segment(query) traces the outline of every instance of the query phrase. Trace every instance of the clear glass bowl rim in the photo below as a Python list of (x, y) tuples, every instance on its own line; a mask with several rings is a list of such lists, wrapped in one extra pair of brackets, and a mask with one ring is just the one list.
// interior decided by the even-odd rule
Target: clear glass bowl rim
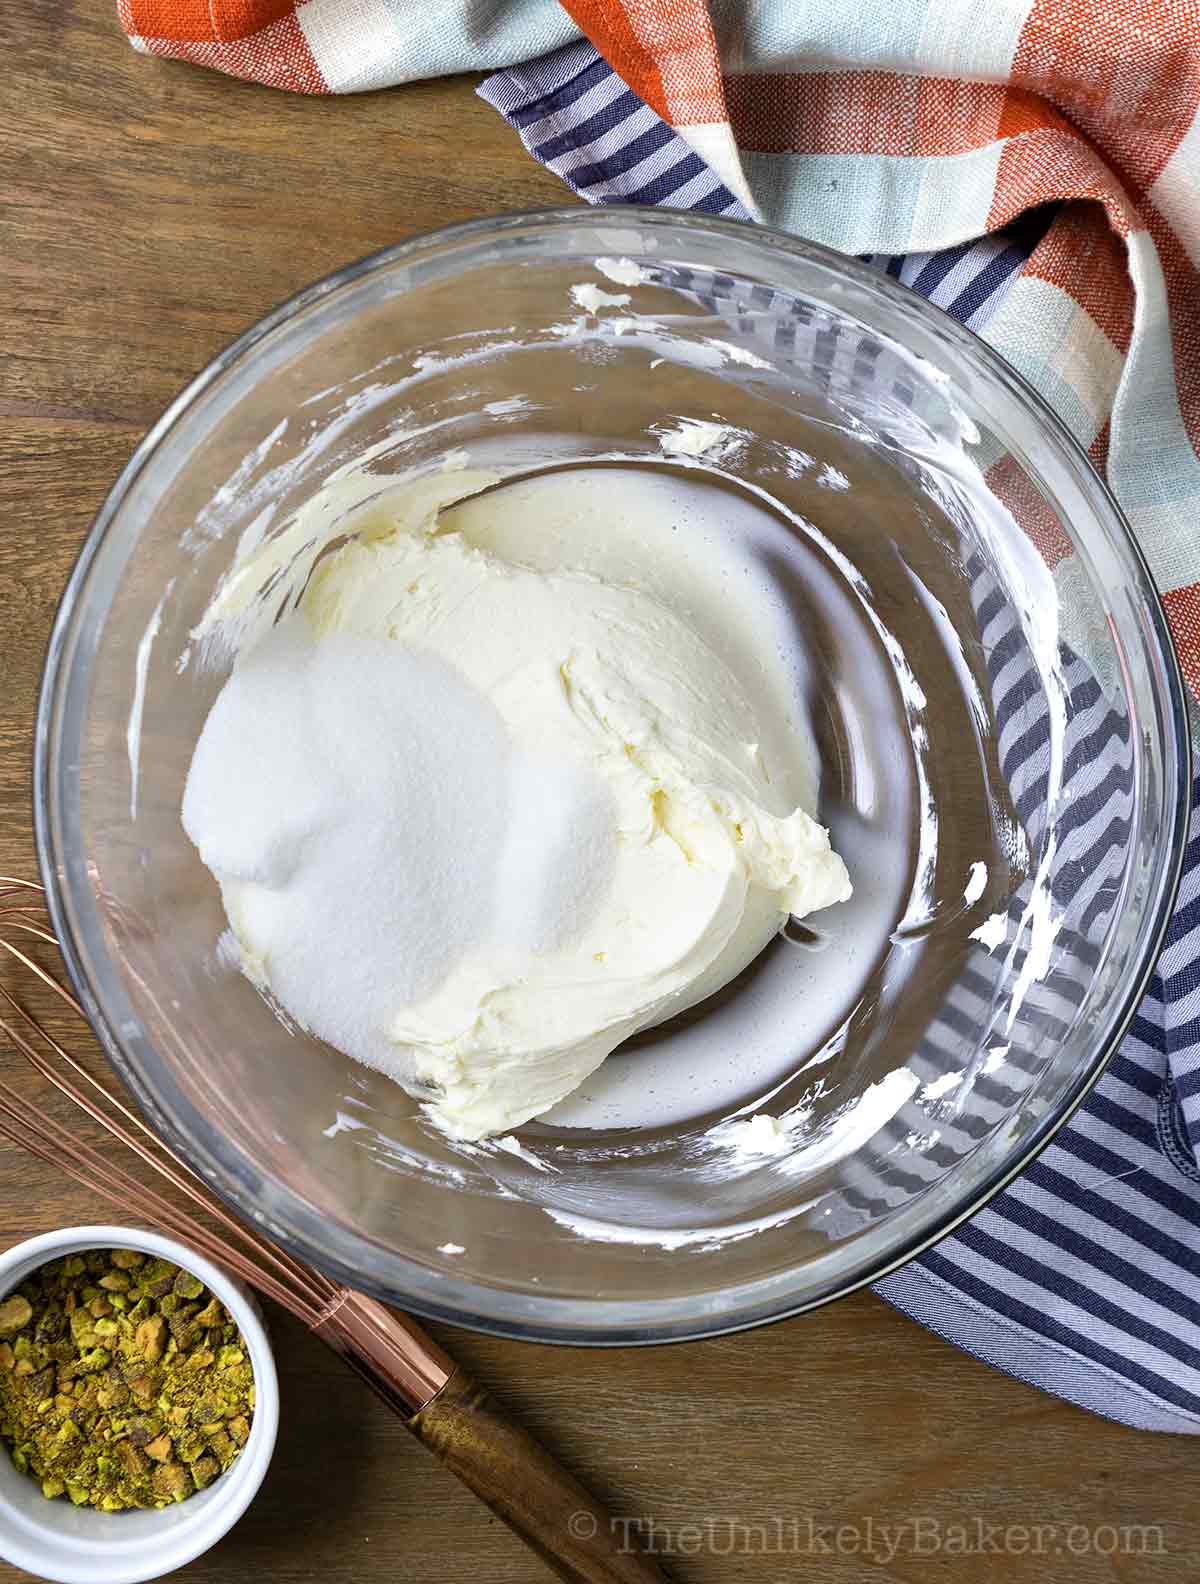
[[(398, 1254), (387, 1256), (403, 1280), (388, 1282), (370, 1273), (378, 1245), (339, 1228), (340, 1251), (321, 1245), (320, 1220), (291, 1189), (272, 1183), (291, 1215), (273, 1215), (265, 1228), (283, 1247), (350, 1285), (423, 1316), (507, 1337), (573, 1345), (619, 1346), (671, 1342), (727, 1334), (814, 1309), (879, 1280), (933, 1245), (975, 1214), (1035, 1159), (1093, 1089), (1131, 1023), (1153, 970), (1172, 914), (1186, 850), (1191, 804), (1191, 750), (1185, 687), (1164, 610), (1144, 556), (1119, 505), (1079, 444), (1046, 401), (1003, 357), (936, 305), (874, 266), (775, 228), (669, 208), (630, 205), (594, 210), (571, 207), (503, 213), (423, 232), (346, 265), (293, 295), (246, 330), (183, 388), (139, 443), (101, 506), (62, 594), (47, 649), (38, 701), (33, 772), (35, 842), (51, 920), (72, 984), (104, 1050), (158, 1132), (242, 1218), (264, 1229), (264, 1217), (248, 1174), (241, 1172), (203, 1116), (192, 1110), (188, 1128), (166, 1109), (129, 1046), (155, 1063), (154, 1047), (143, 1036), (119, 1036), (87, 972), (67, 903), (73, 887), (83, 900), (81, 851), (59, 853), (54, 826), (79, 836), (54, 768), (72, 668), (67, 662), (83, 619), (89, 575), (126, 498), (162, 441), (223, 373), (250, 356), (260, 341), (345, 286), (433, 253), (451, 261), (442, 278), (452, 273), (454, 252), (528, 231), (589, 230), (629, 227), (676, 233), (709, 232), (756, 253), (765, 270), (777, 252), (821, 268), (915, 318), (978, 373), (1032, 413), (1098, 515), (1111, 517), (1157, 642), (1166, 697), (1158, 700), (1169, 729), (1164, 745), (1167, 775), (1174, 768), (1174, 816), (1160, 841), (1157, 889), (1139, 951), (1091, 1059), (1062, 1099), (1027, 1132), (1017, 1150), (960, 1203), (866, 1267), (805, 1296), (783, 1289), (766, 1302), (750, 1301), (713, 1313), (713, 1293), (692, 1294), (693, 1315), (667, 1321), (654, 1317), (654, 1299), (629, 1306), (645, 1316), (613, 1327), (587, 1320), (604, 1306), (597, 1300), (514, 1293), (442, 1273), (430, 1284), (426, 1265)], [(594, 256), (629, 250), (596, 247)]]

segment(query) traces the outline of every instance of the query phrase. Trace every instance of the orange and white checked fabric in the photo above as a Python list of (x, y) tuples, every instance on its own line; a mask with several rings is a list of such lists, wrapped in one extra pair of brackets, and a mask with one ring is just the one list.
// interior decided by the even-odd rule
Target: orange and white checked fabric
[[(812, 0), (535, 0), (314, 0), (118, 0), (121, 20), (137, 49), (203, 64), (277, 87), (317, 93), (368, 89), (453, 71), (510, 66), (578, 38), (581, 30), (639, 97), (699, 153), (754, 214), (850, 253), (902, 253), (945, 248), (1003, 226), (1024, 210), (1052, 199), (1068, 202), (985, 328), (985, 336), (1051, 401), (1110, 480), (1162, 590), (1189, 684), (1200, 698), (1200, 0), (864, 0), (854, 8)], [(1066, 546), (1044, 546), (1053, 560)]]

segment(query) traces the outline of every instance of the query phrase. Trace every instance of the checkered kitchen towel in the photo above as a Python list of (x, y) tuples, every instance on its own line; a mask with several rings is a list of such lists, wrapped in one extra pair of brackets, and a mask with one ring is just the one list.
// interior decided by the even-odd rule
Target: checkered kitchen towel
[[(868, 0), (853, 8), (816, 0), (603, 0), (361, 0), (117, 0), (133, 45), (288, 89), (319, 93), (375, 88), (454, 71), (506, 67), (480, 88), (538, 158), (592, 203), (655, 202), (768, 220), (849, 253), (864, 253), (977, 329), (1048, 398), (1107, 477), (1131, 522), (1163, 595), (1191, 690), (1200, 686), (1200, 0)], [(879, 1285), (884, 1297), (979, 1357), (1098, 1412), (1145, 1428), (1200, 1432), (1200, 813), (1194, 818), (1183, 892), (1158, 972), (1118, 1056), (1082, 1110), (1029, 1169), (965, 1227)], [(1097, 700), (1079, 748), (1116, 737)]]

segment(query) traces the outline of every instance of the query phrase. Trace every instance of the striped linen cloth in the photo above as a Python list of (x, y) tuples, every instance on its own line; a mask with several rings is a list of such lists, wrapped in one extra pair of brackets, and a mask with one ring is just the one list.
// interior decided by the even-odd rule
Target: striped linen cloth
[[(434, 17), (414, 0), (118, 0), (121, 20), (136, 47), (303, 92), (353, 91), (469, 68), (502, 68), (479, 88), (538, 158), (590, 203), (659, 202), (782, 225), (878, 264), (980, 332), (1048, 398), (1107, 477), (1132, 524), (1161, 589), (1191, 690), (1200, 689), (1200, 0), (1117, 0), (1096, 11), (1075, 0), (1000, 0), (985, 11), (962, 0), (895, 0), (842, 9), (818, 0), (713, 0), (476, 0), (448, 0)], [(1121, 1050), (1084, 1106), (1029, 1168), (964, 1227), (876, 1286), (882, 1297), (981, 1359), (1102, 1414), (1146, 1429), (1200, 1431), (1200, 813), (1195, 814), (1181, 896), (1156, 975)], [(1104, 831), (1121, 817), (1122, 738), (1087, 667), (1072, 659), (1074, 755), (1083, 770), (1078, 852), (1101, 851)], [(1015, 794), (1038, 775), (1037, 723), (997, 702), (1001, 754)], [(995, 643), (1004, 612), (981, 581), (977, 606), (986, 641)], [(1072, 577), (1069, 546), (1048, 553), (1057, 579)]]

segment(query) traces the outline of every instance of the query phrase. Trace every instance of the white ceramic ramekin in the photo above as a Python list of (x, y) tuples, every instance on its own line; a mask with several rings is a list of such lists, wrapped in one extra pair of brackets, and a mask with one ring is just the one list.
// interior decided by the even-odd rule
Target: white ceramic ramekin
[(272, 1352), (257, 1305), (242, 1286), (185, 1245), (155, 1233), (123, 1227), (99, 1225), (68, 1228), (31, 1239), (0, 1254), (0, 1299), (39, 1266), (59, 1256), (99, 1248), (132, 1248), (173, 1261), (197, 1275), (229, 1310), (246, 1344), (255, 1377), (256, 1403), (249, 1439), (228, 1471), (204, 1490), (166, 1509), (106, 1513), (44, 1498), (36, 1482), (15, 1470), (6, 1448), (0, 1447), (0, 1557), (55, 1584), (136, 1584), (175, 1571), (208, 1549), (232, 1527), (256, 1494), (272, 1456), (278, 1425), (278, 1384)]

